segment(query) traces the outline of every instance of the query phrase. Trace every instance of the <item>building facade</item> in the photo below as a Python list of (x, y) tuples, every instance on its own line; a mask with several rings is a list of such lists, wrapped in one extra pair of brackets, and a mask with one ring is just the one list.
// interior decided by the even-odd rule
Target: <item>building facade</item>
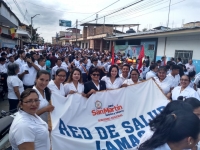
[(156, 61), (161, 59), (161, 57), (166, 56), (169, 61), (172, 57), (176, 59), (175, 60), (179, 57), (183, 59), (183, 63), (187, 63), (189, 59), (193, 59), (193, 63), (196, 67), (196, 71), (200, 73), (200, 48), (199, 50), (200, 44), (200, 26), (196, 26), (194, 27), (187, 27), (171, 29), (163, 30), (157, 30), (144, 32), (140, 32), (132, 34), (117, 35), (115, 36), (105, 38), (105, 40), (113, 40), (115, 43), (115, 52), (121, 52), (127, 54), (127, 52), (132, 52), (133, 53), (135, 49), (136, 49), (138, 56), (140, 51), (140, 46), (143, 45), (145, 49), (145, 55), (150, 57), (151, 62), (152, 61)]

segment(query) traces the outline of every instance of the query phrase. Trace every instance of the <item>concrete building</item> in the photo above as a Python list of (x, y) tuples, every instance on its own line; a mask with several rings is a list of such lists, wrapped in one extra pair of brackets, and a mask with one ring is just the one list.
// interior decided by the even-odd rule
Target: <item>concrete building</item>
[(183, 25), (183, 27), (193, 27), (200, 26), (200, 21), (196, 21), (198, 22), (190, 22)]
[[(111, 46), (113, 45), (112, 41), (108, 41), (104, 40), (104, 38), (109, 36), (114, 35), (119, 33), (124, 34), (123, 28), (126, 27), (131, 27), (138, 26), (139, 28), (139, 24), (122, 24), (124, 25), (116, 24), (103, 24), (89, 23), (85, 23), (80, 25), (83, 26), (82, 38), (75, 39), (70, 40), (70, 41), (72, 44), (76, 44), (81, 48), (87, 48), (102, 51), (107, 50), (111, 50)], [(116, 30), (117, 27), (121, 27), (122, 29), (122, 31), (120, 31)]]
[(80, 29), (72, 28), (68, 28), (67, 31), (60, 31), (58, 35), (57, 33), (57, 37), (52, 37), (52, 44), (65, 45), (70, 43), (70, 40), (75, 39), (76, 39), (77, 36), (77, 40), (78, 39), (82, 37), (82, 34), (80, 33)]
[(150, 57), (150, 60), (153, 61), (160, 60), (162, 56), (166, 56), (168, 61), (173, 56), (176, 60), (178, 57), (182, 58), (183, 62), (183, 63), (187, 63), (189, 59), (193, 59), (193, 63), (196, 67), (197, 72), (200, 72), (200, 49), (199, 51), (200, 43), (200, 26), (195, 26), (197, 27), (190, 27), (178, 28), (162, 30), (149, 31), (145, 32), (141, 32), (129, 34), (119, 34), (115, 36), (111, 36), (103, 39), (110, 41), (112, 41), (111, 40), (115, 42), (115, 52), (119, 52), (126, 53), (130, 52), (134, 53), (136, 50), (136, 57), (138, 57), (140, 51), (141, 45), (143, 45), (145, 49), (145, 55)]
[[(0, 47), (5, 47), (14, 48), (16, 44), (17, 45), (23, 46), (23, 42), (29, 42), (30, 36), (30, 35), (23, 27), (23, 25), (18, 18), (11, 10), (4, 1), (0, 1), (0, 31), (1, 29), (0, 38)], [(14, 28), (16, 33), (14, 38), (12, 38), (10, 31), (11, 28)]]

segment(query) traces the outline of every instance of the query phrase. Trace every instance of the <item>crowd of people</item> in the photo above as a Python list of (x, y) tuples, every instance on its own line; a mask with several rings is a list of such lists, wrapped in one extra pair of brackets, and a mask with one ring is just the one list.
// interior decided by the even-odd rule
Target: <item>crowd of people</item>
[[(6, 90), (8, 91), (9, 109), (12, 113), (19, 108), (18, 114), (11, 127), (9, 137), (11, 144), (14, 150), (21, 150), (26, 148), (30, 150), (35, 149), (40, 150), (49, 149), (49, 141), (48, 136), (43, 136), (48, 134), (48, 129), (47, 125), (48, 113), (54, 110), (54, 106), (50, 102), (51, 92), (55, 92), (66, 97), (70, 94), (80, 93), (87, 98), (99, 91), (121, 88), (125, 88), (130, 85), (136, 84), (152, 78), (166, 97), (171, 101), (162, 113), (150, 122), (150, 133), (140, 145), (139, 149), (144, 150), (150, 149), (163, 150), (167, 150), (175, 146), (180, 145), (178, 150), (185, 149), (193, 149), (198, 141), (199, 128), (200, 104), (200, 93), (198, 89), (200, 88), (200, 74), (196, 74), (196, 70), (191, 59), (187, 64), (183, 64), (180, 57), (175, 62), (174, 58), (166, 62), (166, 57), (162, 57), (162, 59), (155, 62), (151, 61), (147, 55), (142, 61), (136, 58), (131, 58), (120, 53), (114, 53), (114, 60), (112, 60), (112, 53), (107, 51), (102, 52), (86, 49), (74, 49), (74, 46), (70, 45), (67, 46), (44, 46), (43, 50), (37, 51), (31, 50), (27, 48), (23, 50), (6, 48), (0, 48), (1, 57), (0, 60), (0, 74), (6, 74), (7, 80)], [(192, 109), (182, 109), (186, 105)], [(148, 90), (144, 92), (148, 95)]]

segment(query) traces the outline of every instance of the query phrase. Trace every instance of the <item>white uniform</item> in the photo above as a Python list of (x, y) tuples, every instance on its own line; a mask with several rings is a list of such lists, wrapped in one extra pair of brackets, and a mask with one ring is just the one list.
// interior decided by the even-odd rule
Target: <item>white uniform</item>
[(186, 64), (185, 65), (188, 72), (196, 71), (195, 67), (192, 63), (191, 65), (188, 63)]
[(154, 77), (155, 81), (159, 86), (162, 90), (164, 94), (166, 94), (170, 92), (170, 89), (174, 87), (174, 85), (170, 77), (167, 77), (161, 82), (158, 77)]
[(78, 84), (77, 89), (75, 86), (73, 82), (69, 83), (67, 83), (64, 85), (65, 95), (68, 95), (71, 90), (74, 91), (78, 92), (79, 93), (83, 93), (84, 89), (84, 85), (83, 84), (78, 82)]
[(182, 92), (181, 90), (181, 86), (179, 86), (175, 87), (172, 91), (172, 100), (178, 100), (176, 99), (180, 96), (182, 96), (186, 98), (193, 97), (198, 99), (199, 101), (200, 99), (200, 98), (198, 94), (194, 89), (189, 86), (187, 86)]
[(125, 79), (122, 74), (122, 73), (119, 75), (122, 80), (123, 83), (126, 79), (128, 79), (129, 74)]
[[(129, 85), (136, 84), (131, 80), (133, 79), (127, 79), (122, 83), (125, 84)], [(142, 82), (138, 80), (138, 84), (140, 82)]]
[(24, 85), (29, 86), (33, 86), (35, 82), (37, 71), (33, 66), (29, 67), (28, 64), (26, 64), (22, 66), (20, 74), (21, 74), (27, 70), (29, 71), (29, 73), (24, 75), (22, 79)]
[(20, 95), (24, 90), (23, 83), (20, 79), (19, 79), (17, 75), (13, 76), (8, 76), (7, 80), (8, 92), (8, 98), (11, 99), (18, 99), (18, 98), (15, 93), (14, 90), (13, 86), (14, 87), (18, 87)]
[[(35, 86), (32, 88), (35, 89), (39, 96), (40, 104), (38, 110), (39, 110), (49, 105), (49, 103), (46, 99), (45, 96), (46, 98), (45, 91), (44, 94), (45, 97), (43, 97), (40, 92), (39, 92)], [(40, 116), (47, 124), (48, 122), (48, 112), (46, 112), (42, 114)]]
[(68, 71), (67, 67), (63, 66), (60, 67), (56, 65), (56, 67), (55, 65), (52, 69), (52, 76), (55, 75), (57, 70), (59, 69), (63, 69), (67, 72)]
[(175, 75), (175, 77), (171, 75), (173, 74), (169, 73), (167, 76), (171, 79), (174, 85), (172, 86), (174, 87), (178, 86), (180, 82), (180, 75), (178, 74), (179, 75)]
[(9, 135), (9, 140), (12, 147), (12, 150), (19, 150), (18, 147), (18, 145), (20, 145), (26, 142), (33, 142), (34, 144), (34, 149), (37, 150), (50, 150), (50, 142), (49, 135), (48, 126), (40, 117), (36, 115), (34, 116), (27, 113), (21, 110), (17, 113), (17, 114), (10, 128)]
[(27, 63), (23, 60), (19, 58), (14, 62), (18, 64), (20, 68)]
[(6, 64), (2, 64), (4, 65), (0, 64), (0, 73), (7, 73), (7, 69)]
[(156, 73), (155, 72), (150, 70), (151, 71), (147, 72), (146, 76), (146, 80), (152, 78), (152, 77), (156, 77)]
[(41, 70), (46, 70), (46, 65), (43, 66), (43, 67), (38, 64), (37, 65), (40, 69)]
[(48, 87), (51, 91), (61, 95), (64, 96), (65, 96), (64, 86), (61, 82), (60, 85), (60, 89), (58, 89), (58, 88), (54, 82), (55, 81), (51, 80), (48, 85)]
[(111, 82), (110, 77), (104, 76), (104, 78), (103, 76), (101, 80), (106, 82), (106, 88), (109, 89), (115, 89), (120, 88), (123, 82), (121, 78), (119, 77), (115, 79), (114, 83)]

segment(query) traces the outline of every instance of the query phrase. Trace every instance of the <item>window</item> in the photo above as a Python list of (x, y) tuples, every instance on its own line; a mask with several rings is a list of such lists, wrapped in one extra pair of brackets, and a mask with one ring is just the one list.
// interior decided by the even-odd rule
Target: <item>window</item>
[(178, 60), (176, 59), (180, 57), (182, 59), (182, 63), (184, 64), (188, 63), (188, 62), (191, 58), (192, 60), (193, 52), (192, 50), (175, 50), (175, 58), (174, 56), (175, 60)]
[(88, 48), (88, 43), (86, 43), (85, 48)]
[(149, 44), (148, 46), (148, 50), (154, 50), (155, 47), (154, 44)]
[(125, 45), (126, 43), (126, 41), (124, 40), (118, 40), (120, 41), (116, 41), (116, 45)]
[(84, 48), (84, 43), (82, 43), (82, 48)]

